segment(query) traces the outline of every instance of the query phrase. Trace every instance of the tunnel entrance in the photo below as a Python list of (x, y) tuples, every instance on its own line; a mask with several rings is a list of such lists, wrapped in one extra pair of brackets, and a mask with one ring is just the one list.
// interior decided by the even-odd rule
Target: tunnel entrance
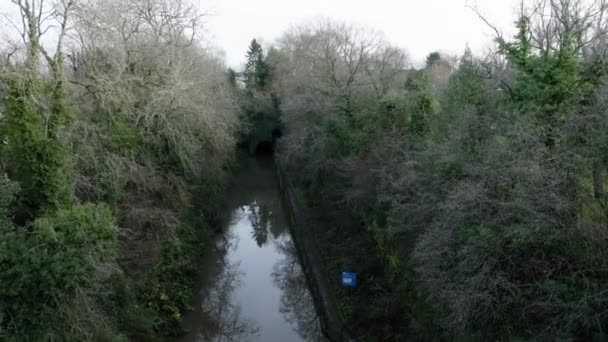
[(255, 148), (254, 154), (257, 155), (272, 155), (274, 152), (274, 141), (261, 141), (263, 142), (259, 142)]
[(276, 142), (283, 136), (282, 132), (280, 128), (274, 128), (271, 133), (271, 140), (266, 140), (258, 141), (252, 149), (251, 152), (256, 155), (274, 155), (275, 146)]
[(283, 136), (283, 134), (280, 128), (274, 128), (272, 132), (272, 138), (273, 142), (274, 142)]

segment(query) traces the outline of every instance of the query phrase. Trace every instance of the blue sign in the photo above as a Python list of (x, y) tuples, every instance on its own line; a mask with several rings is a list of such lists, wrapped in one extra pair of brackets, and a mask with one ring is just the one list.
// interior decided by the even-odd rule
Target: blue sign
[(352, 272), (343, 272), (342, 275), (342, 286), (355, 288), (357, 285), (357, 277), (356, 273)]

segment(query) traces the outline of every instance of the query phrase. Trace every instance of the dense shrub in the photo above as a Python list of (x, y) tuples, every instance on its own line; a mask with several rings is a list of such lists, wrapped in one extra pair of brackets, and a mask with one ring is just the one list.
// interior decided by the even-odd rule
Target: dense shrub
[[(40, 338), (47, 334), (54, 334), (82, 338), (89, 337), (93, 330), (87, 331), (91, 326), (79, 327), (83, 330), (76, 332), (69, 328), (70, 321), (65, 321), (74, 301), (79, 305), (84, 305), (80, 300), (86, 300), (92, 307), (88, 310), (95, 310), (95, 297), (103, 289), (104, 283), (117, 269), (116, 263), (117, 251), (117, 231), (111, 211), (105, 206), (85, 205), (59, 211), (54, 215), (37, 219), (30, 230), (12, 226), (4, 226), (0, 234), (0, 276), (2, 285), (0, 289), (0, 306), (2, 310), (3, 323), (9, 335), (19, 336), (23, 338)], [(91, 320), (93, 326), (98, 324)], [(49, 318), (53, 324), (48, 323)]]
[[(576, 169), (575, 160), (565, 157), (557, 164), (547, 162), (544, 157), (547, 152), (544, 143), (529, 130), (530, 124), (519, 124), (520, 118), (509, 116), (502, 124), (503, 130), (487, 138), (477, 150), (477, 156), (453, 161), (460, 171), (457, 177), (443, 184), (443, 191), (438, 192), (432, 215), (423, 222), (426, 226), (413, 254), (413, 262), (420, 276), (421, 287), (443, 315), (442, 323), (447, 331), (455, 335), (480, 331), (499, 337), (529, 337), (541, 335), (545, 338), (584, 336), (591, 338), (605, 329), (605, 321), (601, 320), (602, 303), (605, 299), (601, 289), (606, 285), (605, 261), (597, 255), (606, 255), (605, 244), (591, 235), (578, 219), (576, 200), (571, 195), (572, 185), (568, 175)], [(458, 141), (447, 140), (448, 151), (458, 156), (464, 156)], [(425, 203), (421, 201), (410, 208), (399, 206), (392, 211), (423, 212)], [(391, 219), (397, 232), (403, 224), (396, 217)], [(418, 172), (435, 173), (442, 171), (430, 168)], [(443, 175), (430, 176), (441, 179)]]
[[(348, 73), (353, 56), (345, 56), (340, 44), (350, 44), (362, 69), (377, 62), (365, 39), (334, 24), (294, 28), (281, 39), (278, 50), (286, 55), (274, 67), (284, 71), (275, 77), (286, 131), (283, 154), (296, 180), (328, 227), (314, 231), (318, 239), (336, 244), (325, 255), (331, 273), (345, 267), (365, 270), (359, 290), (348, 294), (336, 289), (345, 318), (364, 339), (397, 339), (405, 336), (422, 339), (505, 340), (605, 339), (608, 323), (605, 307), (608, 299), (607, 247), (608, 207), (605, 191), (607, 114), (605, 104), (606, 65), (602, 40), (586, 39), (597, 33), (584, 23), (604, 18), (580, 13), (605, 13), (606, 7), (584, 7), (577, 2), (544, 1), (541, 13), (523, 11), (517, 24), (518, 34), (512, 42), (497, 36), (497, 53), (480, 61), (468, 49), (455, 66), (440, 54), (431, 54), (424, 69), (399, 70), (382, 97), (365, 97), (375, 89), (367, 73)], [(374, 320), (382, 315), (361, 303), (383, 303), (382, 298), (407, 298), (383, 302), (384, 320)], [(366, 246), (368, 264), (359, 257), (360, 250), (346, 251), (343, 245)], [(368, 322), (376, 322), (373, 328), (360, 329), (363, 310)], [(382, 259), (381, 273), (370, 266)], [(351, 38), (346, 43), (338, 38), (345, 34)]]

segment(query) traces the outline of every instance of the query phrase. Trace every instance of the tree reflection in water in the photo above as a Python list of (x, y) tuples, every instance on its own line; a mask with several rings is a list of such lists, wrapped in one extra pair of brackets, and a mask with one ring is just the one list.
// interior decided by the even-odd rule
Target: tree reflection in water
[(260, 204), (254, 201), (249, 207), (249, 220), (252, 226), (252, 236), (260, 248), (261, 247), (268, 242), (268, 233), (270, 228), (271, 212), (266, 204)]
[(238, 237), (234, 236), (227, 236), (218, 248), (224, 251), (222, 260), (223, 264), (221, 273), (210, 287), (203, 304), (204, 314), (211, 323), (205, 331), (197, 336), (196, 340), (201, 341), (226, 342), (246, 340), (247, 336), (252, 336), (258, 333), (259, 329), (252, 321), (242, 317), (240, 305), (236, 304), (232, 297), (235, 290), (242, 285), (242, 279), (244, 274), (240, 269), (240, 262), (229, 263), (226, 259), (226, 252), (231, 249), (236, 249), (238, 244)]
[(295, 247), (291, 239), (276, 240), (276, 247), (285, 257), (276, 264), (272, 274), (275, 284), (281, 289), (282, 293), (281, 298), (280, 311), (288, 322), (296, 327), (295, 329), (302, 338), (309, 341), (322, 341), (324, 340), (311, 295), (307, 286), (306, 278), (300, 265)]

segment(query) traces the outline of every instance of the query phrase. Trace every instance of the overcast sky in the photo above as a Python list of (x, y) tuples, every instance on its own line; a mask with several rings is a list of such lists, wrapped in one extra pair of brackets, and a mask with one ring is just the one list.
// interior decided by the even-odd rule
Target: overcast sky
[[(261, 38), (267, 45), (277, 38), (289, 27), (317, 18), (325, 17), (348, 21), (383, 31), (391, 42), (406, 49), (415, 63), (422, 63), (426, 55), (437, 50), (460, 55), (467, 44), (477, 53), (483, 53), (491, 44), (491, 31), (468, 6), (476, 7), (494, 24), (506, 33), (512, 33), (519, 0), (268, 0), (193, 0), (199, 2), (202, 10), (211, 14), (207, 17), (205, 30), (206, 40), (226, 53), (227, 64), (237, 69), (243, 62), (247, 48), (252, 38)], [(9, 0), (0, 0), (0, 12), (7, 13), (12, 6)], [(7, 25), (0, 25), (0, 32), (7, 29)]]
[(301, 23), (316, 17), (327, 17), (350, 21), (383, 31), (391, 42), (408, 50), (414, 62), (421, 63), (430, 52), (438, 50), (456, 54), (462, 53), (467, 43), (476, 53), (481, 53), (489, 47), (492, 39), (491, 32), (487, 27), (468, 6), (477, 7), (489, 20), (506, 33), (512, 33), (519, 0), (296, 0), (201, 0), (202, 7), (214, 14), (208, 18), (207, 33), (216, 45), (226, 51), (228, 64), (234, 67), (239, 65), (243, 62), (247, 47), (252, 38), (261, 38), (268, 43), (280, 36), (290, 25)]

